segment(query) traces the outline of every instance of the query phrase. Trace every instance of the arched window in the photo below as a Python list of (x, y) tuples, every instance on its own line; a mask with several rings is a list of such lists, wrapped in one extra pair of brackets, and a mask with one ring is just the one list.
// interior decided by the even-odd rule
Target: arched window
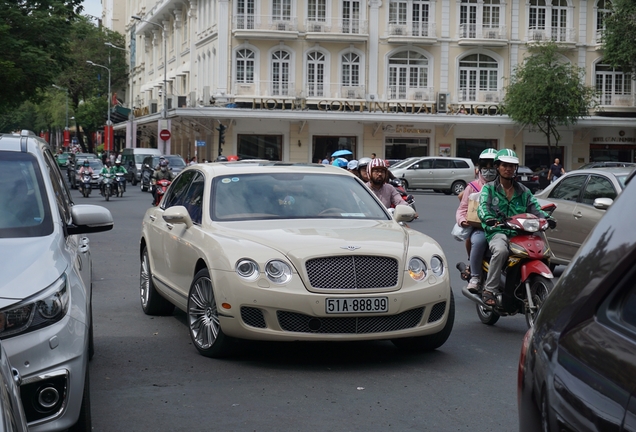
[(389, 58), (388, 89), (388, 99), (405, 99), (410, 98), (411, 94), (415, 92), (427, 90), (428, 84), (428, 77), (429, 61), (426, 56), (418, 52), (409, 50), (400, 52), (393, 55)]
[(348, 86), (352, 87), (360, 85), (360, 59), (359, 55), (353, 52), (349, 52), (342, 55), (342, 59), (341, 82), (343, 86)]
[(236, 82), (241, 83), (254, 83), (255, 57), (254, 52), (249, 49), (241, 49), (236, 51)]
[(634, 99), (632, 81), (631, 75), (623, 73), (620, 68), (615, 68), (606, 64), (598, 63), (595, 67), (595, 83), (596, 89), (600, 95), (600, 105), (627, 106), (634, 106)]
[(318, 51), (312, 51), (307, 54), (307, 74), (306, 78), (307, 84), (307, 97), (319, 97), (324, 96), (325, 64), (325, 55)]
[(429, 13), (430, 5), (428, 0), (391, 0), (389, 4), (389, 31), (391, 35), (429, 36)]
[(288, 51), (280, 49), (272, 52), (271, 63), (271, 86), (270, 95), (288, 95), (290, 90), (290, 73), (291, 57)]
[(530, 0), (529, 7), (529, 40), (551, 40), (557, 42), (574, 42), (573, 30), (568, 27), (568, 4), (567, 0)]
[(469, 55), (460, 60), (459, 65), (459, 101), (499, 102), (498, 89), (498, 61), (487, 55), (478, 53)]

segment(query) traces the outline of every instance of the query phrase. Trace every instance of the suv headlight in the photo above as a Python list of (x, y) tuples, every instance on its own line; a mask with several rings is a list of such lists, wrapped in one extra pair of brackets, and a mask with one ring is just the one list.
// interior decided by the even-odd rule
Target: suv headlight
[(50, 286), (41, 292), (23, 301), (17, 305), (13, 305), (0, 311), (0, 339), (9, 337), (28, 332), (50, 325), (62, 319), (66, 314), (68, 310), (70, 301), (68, 283), (66, 275), (62, 275), (59, 279)]

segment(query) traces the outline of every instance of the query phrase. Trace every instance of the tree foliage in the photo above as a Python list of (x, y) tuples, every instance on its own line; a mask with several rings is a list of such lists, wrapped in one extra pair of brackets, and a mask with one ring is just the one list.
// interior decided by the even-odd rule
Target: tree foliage
[(0, 65), (0, 113), (5, 113), (18, 106), (27, 100), (36, 100), (39, 90), (49, 87), (55, 78), (63, 69), (69, 53), (68, 34), (77, 15), (82, 9), (81, 4), (82, 0), (47, 0), (31, 1), (1, 0), (0, 5)]
[(575, 125), (580, 117), (586, 116), (595, 105), (595, 89), (584, 84), (584, 70), (570, 63), (560, 53), (560, 48), (554, 43), (550, 42), (545, 44), (534, 45), (529, 48), (530, 54), (523, 63), (514, 68), (514, 72), (506, 89), (506, 95), (504, 101), (505, 112), (518, 124), (535, 126), (546, 135), (550, 160), (552, 159), (552, 137), (556, 146), (561, 138), (557, 127)]
[(603, 36), (603, 46), (604, 62), (613, 66), (622, 68), (622, 72), (636, 74), (636, 0), (612, 0), (612, 14), (606, 18)]

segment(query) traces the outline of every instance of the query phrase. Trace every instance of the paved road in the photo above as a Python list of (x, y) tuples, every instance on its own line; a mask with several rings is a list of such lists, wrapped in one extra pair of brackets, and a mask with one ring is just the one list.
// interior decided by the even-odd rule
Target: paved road
[(435, 352), (419, 355), (402, 354), (389, 342), (340, 343), (243, 343), (241, 351), (232, 359), (216, 360), (200, 356), (190, 342), (183, 312), (167, 317), (149, 317), (142, 313), (138, 298), (139, 261), (138, 245), (142, 217), (152, 198), (129, 185), (125, 196), (106, 202), (95, 192), (87, 200), (74, 191), (77, 203), (101, 204), (110, 209), (116, 223), (111, 232), (90, 235), (94, 264), (94, 323), (96, 354), (90, 365), (93, 424), (95, 431), (384, 431), (511, 431), (517, 429), (516, 380), (518, 354), (526, 326), (523, 316), (503, 318), (492, 328), (478, 322), (473, 304), (461, 295), (461, 281), (453, 265), (465, 257), (464, 245), (450, 237), (458, 197), (425, 192), (416, 192), (416, 203), (420, 218), (410, 226), (430, 235), (442, 245), (450, 264), (457, 309), (455, 327), (447, 343)]

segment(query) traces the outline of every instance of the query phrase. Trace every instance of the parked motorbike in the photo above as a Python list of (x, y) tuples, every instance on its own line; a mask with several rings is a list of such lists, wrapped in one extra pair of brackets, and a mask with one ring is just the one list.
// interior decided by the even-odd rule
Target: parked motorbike
[(154, 206), (157, 206), (160, 202), (163, 196), (166, 192), (168, 188), (168, 187), (171, 183), (171, 181), (166, 179), (161, 179), (163, 180), (158, 180), (155, 186), (156, 189)]
[(123, 173), (116, 173), (115, 176), (113, 184), (114, 184), (115, 195), (122, 198), (126, 188), (126, 180)]
[(115, 183), (112, 174), (108, 173), (104, 173), (106, 174), (102, 174), (101, 191), (106, 201), (109, 201), (110, 196), (115, 194)]
[(79, 183), (78, 186), (80, 191), (84, 197), (88, 197), (90, 194), (92, 189), (91, 182), (91, 175), (88, 173), (84, 173), (80, 175)]
[[(462, 290), (463, 295), (476, 303), (477, 314), (482, 323), (493, 326), (501, 316), (509, 316), (524, 312), (528, 327), (532, 327), (543, 303), (553, 288), (553, 275), (549, 267), (550, 251), (543, 233), (550, 225), (549, 220), (527, 213), (516, 215), (496, 223), (517, 231), (516, 235), (509, 240), (509, 257), (502, 270), (498, 295), (494, 306), (486, 305), (482, 299), (481, 292), (474, 294), (468, 291), (465, 285)], [(488, 275), (490, 252), (488, 249), (482, 263), (482, 274), (480, 285), (482, 287)], [(470, 280), (471, 274), (467, 264), (460, 262), (457, 266), (463, 280)]]
[(394, 178), (388, 181), (400, 194), (403, 200), (416, 212), (413, 195), (407, 193), (400, 179)]

